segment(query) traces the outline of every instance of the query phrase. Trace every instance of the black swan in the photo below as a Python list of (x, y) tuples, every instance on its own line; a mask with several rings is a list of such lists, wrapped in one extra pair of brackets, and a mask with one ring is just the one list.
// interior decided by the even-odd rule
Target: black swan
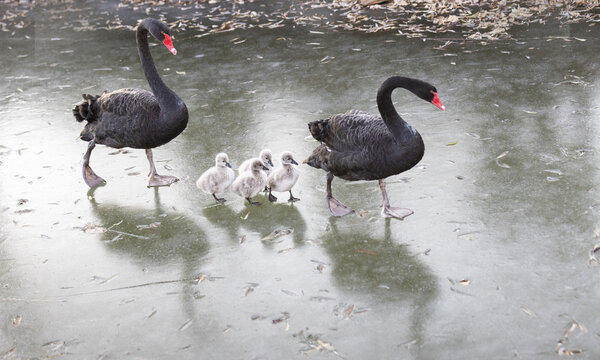
[(127, 88), (96, 96), (83, 94), (84, 101), (74, 107), (73, 114), (77, 122), (88, 121), (80, 135), (81, 140), (90, 142), (83, 159), (83, 176), (86, 184), (92, 188), (105, 184), (105, 180), (95, 174), (89, 165), (91, 152), (98, 143), (114, 148), (130, 147), (145, 150), (150, 166), (148, 187), (167, 186), (179, 180), (175, 176), (158, 175), (153, 161), (151, 149), (167, 143), (180, 134), (186, 127), (188, 120), (188, 113), (185, 103), (161, 80), (149, 50), (148, 39), (148, 32), (155, 38), (160, 41), (175, 55), (177, 52), (173, 46), (169, 28), (160, 21), (149, 18), (144, 20), (138, 25), (136, 34), (139, 55), (145, 75), (152, 92), (143, 89)]
[(402, 219), (413, 212), (409, 209), (396, 208), (390, 206), (385, 187), (385, 178), (405, 171), (416, 165), (424, 155), (424, 143), (419, 133), (402, 119), (394, 107), (391, 98), (392, 91), (398, 87), (406, 89), (422, 99), (432, 103), (442, 110), (446, 109), (438, 98), (436, 88), (423, 81), (405, 77), (395, 76), (384, 80), (377, 93), (377, 104), (381, 116), (362, 111), (351, 110), (343, 114), (336, 114), (326, 120), (315, 121), (307, 124), (312, 136), (321, 143), (304, 162), (313, 167), (322, 169), (327, 172), (327, 203), (330, 213), (335, 216), (341, 216), (354, 212), (332, 196), (331, 185), (334, 176), (350, 181), (363, 180), (378, 180), (383, 199), (382, 217)]

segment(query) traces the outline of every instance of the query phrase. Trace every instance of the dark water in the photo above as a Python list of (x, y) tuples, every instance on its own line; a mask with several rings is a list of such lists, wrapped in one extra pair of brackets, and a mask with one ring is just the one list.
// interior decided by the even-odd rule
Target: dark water
[[(598, 240), (598, 119), (600, 115), (599, 31), (597, 26), (548, 24), (515, 29), (512, 40), (484, 43), (455, 41), (440, 49), (448, 39), (407, 39), (390, 32), (371, 34), (326, 31), (302, 26), (227, 32), (201, 37), (193, 30), (175, 33), (176, 57), (159, 45), (151, 48), (163, 80), (185, 100), (191, 121), (182, 135), (154, 152), (159, 172), (176, 175), (182, 180), (171, 188), (146, 189), (147, 160), (140, 150), (116, 154), (114, 149), (97, 147), (91, 165), (109, 184), (89, 194), (81, 176), (81, 160), (87, 144), (76, 139), (81, 127), (69, 113), (82, 94), (127, 87), (147, 87), (136, 52), (134, 32), (127, 30), (72, 31), (76, 24), (63, 12), (37, 8), (35, 26), (0, 33), (4, 82), (0, 83), (0, 302), (3, 316), (0, 328), (0, 358), (212, 358), (235, 359), (313, 358), (381, 359), (552, 358), (559, 351), (582, 351), (581, 358), (600, 357), (599, 270), (589, 256)], [(415, 214), (400, 222), (379, 218), (380, 191), (376, 183), (333, 181), (336, 197), (358, 211), (341, 219), (332, 219), (325, 208), (325, 174), (304, 165), (294, 195), (302, 199), (292, 206), (282, 201), (252, 209), (229, 192), (225, 206), (214, 206), (214, 200), (195, 188), (195, 179), (213, 163), (216, 152), (226, 151), (235, 166), (268, 146), (277, 156), (286, 149), (302, 161), (316, 145), (309, 137), (305, 123), (353, 108), (376, 112), (375, 91), (385, 77), (396, 74), (423, 79), (436, 85), (446, 113), (400, 90), (393, 94), (397, 109), (424, 136), (426, 155), (416, 168), (388, 180), (392, 203), (413, 209)], [(293, 233), (270, 240), (260, 240), (275, 231), (289, 229)], [(133, 11), (129, 23), (144, 15), (143, 10)], [(99, 3), (98, 18), (107, 3)]]

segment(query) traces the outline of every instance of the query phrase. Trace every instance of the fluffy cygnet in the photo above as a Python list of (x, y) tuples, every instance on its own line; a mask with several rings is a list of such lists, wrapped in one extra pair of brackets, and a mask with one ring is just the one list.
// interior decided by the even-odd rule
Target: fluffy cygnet
[(293, 202), (298, 201), (301, 199), (293, 197), (291, 189), (296, 183), (300, 175), (298, 170), (293, 165), (298, 165), (290, 152), (283, 152), (281, 155), (281, 162), (282, 166), (271, 172), (268, 177), (267, 182), (267, 187), (269, 191), (269, 199), (272, 203), (278, 199), (270, 192), (274, 191), (279, 192), (284, 192), (289, 191), (290, 195), (288, 202)]
[(262, 190), (263, 190), (266, 184), (267, 176), (265, 172), (266, 168), (260, 159), (254, 159), (250, 164), (250, 171), (240, 173), (231, 186), (231, 190), (236, 194), (246, 199), (253, 206), (258, 206), (262, 204), (259, 202), (254, 202), (250, 199)]
[(239, 166), (238, 171), (240, 174), (251, 170), (251, 165), (252, 161), (256, 159), (260, 159), (266, 170), (267, 175), (274, 166), (272, 160), (272, 154), (271, 150), (267, 149), (263, 149), (260, 153), (258, 158), (252, 158), (245, 161)]
[(234, 180), (235, 175), (230, 163), (227, 154), (223, 153), (218, 153), (215, 159), (215, 166), (205, 171), (198, 179), (196, 183), (197, 187), (207, 194), (212, 194), (217, 202), (222, 203), (227, 200), (223, 198), (218, 198), (215, 194), (224, 192), (226, 188), (230, 186)]

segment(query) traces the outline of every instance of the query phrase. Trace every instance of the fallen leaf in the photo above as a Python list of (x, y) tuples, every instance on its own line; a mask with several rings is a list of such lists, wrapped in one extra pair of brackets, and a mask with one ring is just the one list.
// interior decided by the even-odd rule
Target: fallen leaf
[(185, 322), (179, 327), (178, 331), (183, 331), (190, 327), (194, 320), (190, 319)]
[(506, 156), (509, 152), (508, 150), (501, 153), (501, 154), (496, 157), (496, 159), (500, 159)]
[(158, 310), (154, 309), (153, 310), (150, 314), (146, 316), (146, 319), (148, 319), (154, 316), (157, 312), (157, 311)]
[(160, 226), (161, 222), (156, 222), (146, 225), (136, 225), (136, 228), (140, 230), (143, 229), (147, 229), (156, 228)]
[(565, 339), (568, 339), (569, 335), (574, 331), (577, 329), (579, 329), (579, 330), (582, 334), (587, 333), (587, 330), (576, 321), (574, 319), (572, 322), (564, 333), (563, 335)]
[(537, 317), (537, 316), (534, 312), (527, 308), (523, 306), (521, 306), (520, 309), (526, 314), (533, 318)]
[(88, 223), (83, 228), (83, 230), (85, 233), (94, 234), (104, 233), (108, 231), (106, 228), (96, 224)]
[(262, 238), (261, 241), (273, 240), (281, 236), (287, 235), (293, 233), (294, 229), (293, 228), (290, 228), (286, 229), (281, 229), (275, 230), (270, 234)]

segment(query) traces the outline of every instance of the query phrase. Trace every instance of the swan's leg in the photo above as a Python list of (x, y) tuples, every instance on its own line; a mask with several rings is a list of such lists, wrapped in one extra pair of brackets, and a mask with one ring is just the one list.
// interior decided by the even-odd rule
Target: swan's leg
[(249, 197), (245, 199), (250, 203), (251, 206), (259, 206), (262, 204), (259, 202), (253, 202)]
[(290, 199), (289, 197), (288, 202), (294, 203), (292, 202), (300, 201), (300, 199), (299, 198), (295, 198), (292, 194), (291, 190), (289, 190), (290, 195)]
[(390, 205), (388, 196), (386, 190), (386, 185), (384, 179), (380, 179), (379, 184), (382, 194), (383, 200), (382, 209), (381, 213), (383, 217), (388, 218), (396, 218), (401, 220), (410, 215), (414, 213), (412, 210), (404, 208), (392, 207)]
[(334, 177), (332, 173), (328, 172), (327, 175), (327, 204), (329, 211), (333, 216), (340, 217), (349, 214), (355, 211), (347, 207), (332, 196), (331, 184)]
[(277, 197), (273, 196), (271, 192), (271, 188), (268, 188), (268, 198), (270, 202), (275, 202), (277, 201)]
[(148, 159), (150, 166), (149, 178), (147, 187), (169, 186), (175, 182), (179, 180), (179, 179), (173, 176), (165, 175), (158, 175), (153, 161), (153, 155), (151, 149), (146, 149), (146, 155)]
[(106, 184), (105, 180), (94, 173), (94, 172), (89, 165), (90, 158), (92, 150), (95, 148), (95, 144), (94, 139), (88, 143), (88, 148), (83, 158), (83, 165), (82, 167), (84, 180), (89, 187), (92, 188)]
[(218, 203), (223, 203), (227, 200), (223, 198), (218, 198), (214, 193), (212, 194), (215, 199)]

